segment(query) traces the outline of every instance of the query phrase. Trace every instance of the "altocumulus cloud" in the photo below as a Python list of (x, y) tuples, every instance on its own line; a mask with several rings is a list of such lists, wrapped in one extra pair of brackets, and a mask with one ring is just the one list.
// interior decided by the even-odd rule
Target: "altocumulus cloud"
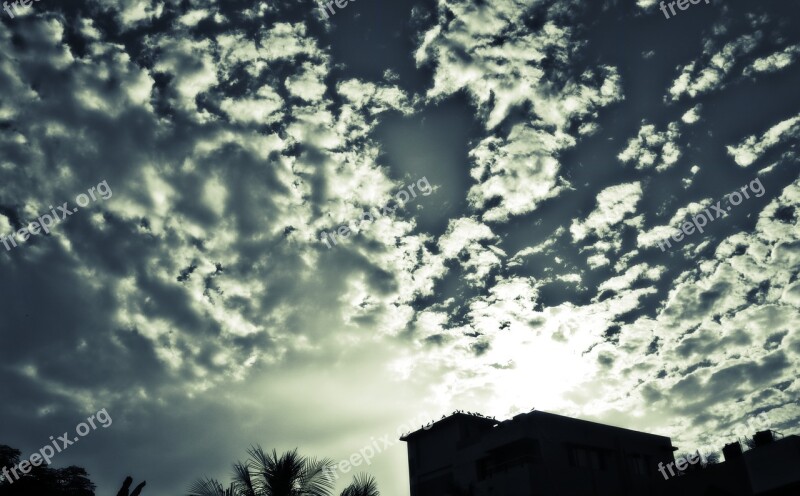
[[(678, 444), (705, 444), (748, 415), (765, 410), (777, 428), (796, 429), (800, 311), (798, 213), (800, 190), (795, 166), (798, 98), (786, 82), (796, 78), (795, 34), (779, 21), (789, 15), (774, 1), (698, 11), (709, 28), (685, 35), (680, 45), (666, 45), (678, 35), (648, 2), (496, 1), (443, 0), (405, 7), (399, 30), (340, 29), (370, 13), (368, 4), (359, 2), (323, 20), (312, 3), (239, 5), (210, 2), (92, 0), (78, 5), (44, 5), (0, 29), (0, 122), (0, 232), (9, 232), (44, 207), (104, 178), (114, 187), (114, 201), (93, 204), (62, 228), (0, 258), (0, 294), (4, 311), (0, 357), (0, 395), (15, 401), (1, 405), (0, 441), (30, 451), (53, 425), (69, 425), (102, 407), (114, 412), (114, 428), (87, 438), (59, 460), (87, 467), (104, 494), (130, 471), (143, 472), (154, 495), (180, 492), (197, 475), (225, 476), (229, 465), (252, 442), (338, 459), (421, 411), (479, 410), (500, 417), (537, 407), (676, 436)], [(404, 212), (387, 216), (334, 251), (319, 244), (316, 233), (386, 203), (402, 184), (419, 177), (394, 164), (414, 156), (389, 157), (375, 130), (390, 119), (424, 120), (454, 102), (462, 102), (474, 117), (473, 134), (463, 144), (462, 170), (439, 181), (467, 185), (457, 191), (464, 208), (442, 208), (444, 194), (425, 197)], [(662, 228), (758, 175), (768, 191), (678, 250), (662, 254), (653, 241)], [(408, 60), (370, 59), (377, 75), (337, 58), (352, 35), (371, 45), (384, 31), (396, 36)], [(402, 448), (384, 453), (371, 467), (387, 495), (403, 494), (407, 481)], [(760, 102), (765, 112), (750, 119), (732, 119), (741, 91)], [(613, 34), (632, 22), (651, 23), (632, 41), (615, 46)], [(631, 59), (663, 76), (659, 84), (640, 86)], [(420, 217), (441, 214), (441, 228), (425, 229)], [(780, 88), (771, 96), (756, 84), (769, 76)], [(768, 45), (766, 32), (782, 35), (780, 46)]]

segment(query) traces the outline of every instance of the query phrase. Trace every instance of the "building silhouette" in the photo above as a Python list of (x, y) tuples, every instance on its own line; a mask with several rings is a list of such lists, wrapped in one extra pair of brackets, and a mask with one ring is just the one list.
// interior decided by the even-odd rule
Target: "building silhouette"
[(670, 438), (534, 410), (501, 422), (477, 414), (456, 413), (425, 428), (401, 437), (407, 442), (411, 496), (489, 496), (548, 496), (552, 495), (635, 496), (658, 496), (661, 476), (655, 469), (659, 462), (673, 462), (673, 447)]
[(793, 435), (778, 439), (774, 432), (769, 430), (756, 433), (753, 439), (753, 447), (745, 452), (738, 441), (726, 445), (723, 449), (724, 462), (695, 468), (685, 472), (679, 477), (672, 478), (665, 483), (665, 494), (692, 496), (800, 496), (800, 437)]
[(666, 479), (658, 469), (660, 463), (676, 465), (671, 438), (539, 411), (533, 411), (502, 422), (474, 413), (459, 412), (400, 438), (407, 443), (411, 496), (800, 496), (800, 436), (788, 436), (779, 440), (771, 430), (756, 433), (750, 450), (744, 452), (738, 442), (723, 447), (724, 463), (690, 465)]

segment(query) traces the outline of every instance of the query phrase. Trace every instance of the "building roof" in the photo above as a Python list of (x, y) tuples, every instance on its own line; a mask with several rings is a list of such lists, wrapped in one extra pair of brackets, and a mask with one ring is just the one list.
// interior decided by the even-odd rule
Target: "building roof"
[(500, 422), (492, 418), (477, 413), (457, 411), (449, 416), (447, 416), (440, 420), (431, 423), (415, 431), (407, 433), (400, 437), (400, 440), (405, 441), (420, 434), (420, 433), (429, 431), (433, 429), (437, 429), (443, 426), (460, 420), (462, 421), (475, 422), (488, 427), (492, 427)]
[(406, 441), (423, 433), (457, 421), (475, 422), (487, 427), (492, 427), (509, 423), (513, 423), (528, 418), (557, 418), (560, 420), (586, 424), (602, 428), (612, 428), (627, 431), (636, 435), (657, 437), (671, 443), (670, 437), (643, 432), (611, 425), (542, 411), (535, 410), (530, 412), (519, 414), (510, 419), (499, 421), (493, 418), (482, 415), (478, 413), (458, 411), (440, 420), (427, 425), (415, 431), (406, 434), (400, 437), (400, 440)]

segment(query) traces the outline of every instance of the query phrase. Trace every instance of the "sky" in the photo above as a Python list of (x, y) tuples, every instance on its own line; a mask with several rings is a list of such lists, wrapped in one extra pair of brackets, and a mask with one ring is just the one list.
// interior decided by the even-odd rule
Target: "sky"
[(680, 450), (722, 445), (758, 424), (787, 434), (800, 432), (800, 280), (799, 178), (800, 96), (800, 4), (784, 0), (699, 2), (665, 15), (654, 0), (354, 0), (325, 14), (313, 1), (39, 0), (0, 17), (0, 441), (28, 455), (104, 408), (113, 422), (92, 430), (52, 459), (54, 466), (85, 466), (101, 494), (112, 494), (127, 474), (147, 482), (146, 496), (182, 495), (202, 475), (229, 480), (232, 466), (254, 444), (338, 461), (381, 439), (390, 439), (373, 461), (340, 478), (340, 487), (362, 469), (375, 476), (383, 496), (408, 495), (406, 451), (398, 435), (458, 409), (506, 418), (533, 408), (673, 437)]

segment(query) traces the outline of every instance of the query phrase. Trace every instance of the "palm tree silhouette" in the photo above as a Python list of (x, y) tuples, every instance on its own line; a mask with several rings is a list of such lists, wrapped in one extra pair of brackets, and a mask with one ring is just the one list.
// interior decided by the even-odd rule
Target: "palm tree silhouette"
[[(327, 470), (334, 462), (328, 458), (319, 460), (302, 456), (294, 449), (279, 456), (276, 451), (266, 452), (259, 446), (248, 449), (249, 459), (245, 462), (238, 461), (234, 465), (234, 474), (232, 483), (226, 489), (218, 480), (207, 478), (198, 480), (191, 486), (189, 496), (333, 496), (334, 482)], [(360, 475), (355, 478), (354, 482), (342, 492), (340, 496), (380, 496), (375, 480), (370, 475)]]
[(356, 475), (353, 483), (343, 490), (340, 496), (379, 496), (379, 492), (375, 480), (372, 476), (365, 474)]

